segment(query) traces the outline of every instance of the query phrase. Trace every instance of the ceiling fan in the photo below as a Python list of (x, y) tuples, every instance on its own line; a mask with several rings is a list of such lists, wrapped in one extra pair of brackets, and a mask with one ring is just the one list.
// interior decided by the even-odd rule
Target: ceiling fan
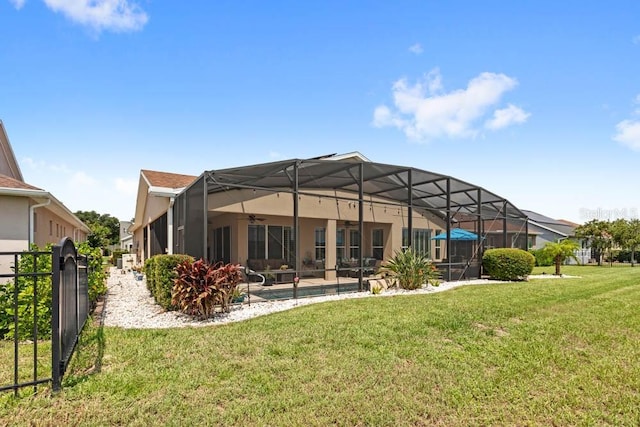
[(254, 223), (257, 221), (263, 221), (266, 219), (264, 218), (256, 217), (256, 215), (254, 214), (249, 214), (247, 218), (248, 218), (249, 222), (253, 224)]

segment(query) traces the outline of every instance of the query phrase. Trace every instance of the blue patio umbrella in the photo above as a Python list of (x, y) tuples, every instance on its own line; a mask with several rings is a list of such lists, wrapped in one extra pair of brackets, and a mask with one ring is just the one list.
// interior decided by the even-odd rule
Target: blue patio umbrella
[[(477, 234), (460, 228), (451, 229), (451, 234), (450, 241), (474, 241), (478, 239)], [(446, 240), (448, 235), (444, 232), (432, 237), (432, 240)]]

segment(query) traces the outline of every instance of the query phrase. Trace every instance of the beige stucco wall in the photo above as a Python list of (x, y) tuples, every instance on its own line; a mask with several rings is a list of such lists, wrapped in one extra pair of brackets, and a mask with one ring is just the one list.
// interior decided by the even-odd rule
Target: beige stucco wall
[(145, 226), (151, 223), (167, 212), (169, 207), (170, 199), (167, 197), (149, 195), (147, 199), (146, 208), (144, 214), (142, 225)]
[(145, 261), (146, 257), (146, 249), (144, 246), (143, 234), (144, 232), (144, 226), (136, 230), (133, 235), (133, 247), (132, 251), (137, 255), (137, 260)]
[(59, 243), (62, 238), (68, 237), (78, 243), (86, 241), (87, 237), (87, 233), (76, 226), (77, 225), (57, 215), (45, 207), (40, 207), (35, 209), (34, 243), (39, 247), (43, 248), (49, 243), (55, 244)]
[[(0, 252), (23, 251), (28, 249), (29, 235), (28, 217), (29, 211), (28, 199), (23, 197), (0, 196)], [(11, 267), (14, 261), (13, 256), (0, 256), (0, 274), (12, 273)]]
[(15, 240), (24, 241), (28, 242), (29, 236), (29, 199), (25, 197), (4, 196), (0, 196), (0, 240), (4, 240), (8, 241)]

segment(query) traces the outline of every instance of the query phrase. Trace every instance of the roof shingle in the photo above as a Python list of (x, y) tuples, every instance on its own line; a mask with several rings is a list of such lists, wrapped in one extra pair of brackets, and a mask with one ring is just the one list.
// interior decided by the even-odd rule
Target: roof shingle
[(21, 189), (31, 190), (44, 191), (38, 187), (32, 186), (26, 183), (2, 174), (0, 174), (0, 188)]
[(151, 186), (157, 187), (174, 188), (180, 188), (185, 187), (192, 183), (198, 176), (178, 174), (157, 171), (145, 170), (141, 170), (141, 172), (146, 178)]

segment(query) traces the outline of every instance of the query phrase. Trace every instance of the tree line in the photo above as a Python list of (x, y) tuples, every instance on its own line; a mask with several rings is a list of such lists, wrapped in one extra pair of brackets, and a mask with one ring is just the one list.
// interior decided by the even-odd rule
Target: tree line
[(599, 265), (601, 265), (603, 256), (608, 253), (610, 261), (613, 259), (612, 252), (615, 249), (625, 250), (631, 252), (631, 264), (635, 264), (635, 254), (640, 243), (640, 219), (617, 219), (613, 221), (606, 221), (594, 219), (584, 224), (579, 226), (575, 230), (575, 237), (585, 239), (594, 252), (595, 257)]

